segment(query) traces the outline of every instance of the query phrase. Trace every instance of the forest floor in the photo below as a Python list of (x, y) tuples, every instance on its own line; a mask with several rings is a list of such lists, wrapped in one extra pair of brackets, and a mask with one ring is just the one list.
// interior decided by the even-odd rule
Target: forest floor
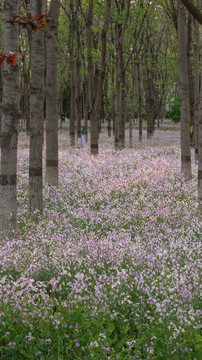
[(193, 177), (186, 183), (180, 173), (180, 131), (166, 129), (159, 131), (148, 141), (144, 130), (142, 145), (138, 141), (138, 131), (134, 131), (134, 148), (114, 151), (113, 140), (108, 138), (106, 130), (100, 135), (100, 156), (91, 157), (88, 143), (81, 148), (70, 148), (68, 132), (63, 130), (59, 131), (59, 189), (44, 187), (44, 214), (36, 221), (27, 218), (28, 188), (28, 139), (24, 133), (20, 133), (18, 171), (19, 175), (18, 190), (18, 238), (13, 240), (3, 239), (0, 246), (0, 358), (10, 359), (69, 360), (85, 359), (144, 360), (200, 360), (202, 356), (200, 329), (200, 297), (199, 290), (202, 223), (197, 204), (197, 168), (193, 157), (192, 167)]

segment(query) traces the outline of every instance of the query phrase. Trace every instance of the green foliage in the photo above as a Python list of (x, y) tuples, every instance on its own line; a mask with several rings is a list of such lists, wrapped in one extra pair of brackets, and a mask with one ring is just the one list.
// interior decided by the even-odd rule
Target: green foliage
[(171, 119), (175, 122), (177, 123), (180, 122), (180, 100), (178, 95), (173, 101), (169, 103), (168, 110), (166, 112), (166, 117)]

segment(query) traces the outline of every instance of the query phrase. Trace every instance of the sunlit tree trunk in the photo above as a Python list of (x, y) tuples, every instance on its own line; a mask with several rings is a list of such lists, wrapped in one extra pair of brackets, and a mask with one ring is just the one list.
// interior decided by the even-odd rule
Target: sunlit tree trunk
[(46, 39), (46, 183), (53, 186), (58, 187), (58, 96), (57, 92), (58, 88), (57, 81), (57, 35), (58, 21), (60, 5), (57, 0), (52, 0), (50, 6), (49, 15), (53, 20), (49, 22), (47, 30)]
[[(16, 185), (17, 163), (17, 148), (18, 138), (19, 116), (18, 118), (19, 110), (19, 105), (18, 101), (19, 95), (19, 68), (17, 63), (13, 66), (11, 66), (4, 61), (3, 74), (3, 85), (2, 114), (1, 155), (0, 188), (0, 231), (6, 231), (9, 229), (16, 230), (17, 226), (17, 196)], [(18, 25), (15, 25), (15, 28), (7, 21), (4, 26), (4, 53), (15, 52), (16, 54), (19, 50), (19, 42)], [(19, 0), (4, 0), (4, 12), (5, 20), (11, 19), (19, 10)]]
[[(31, 47), (31, 77), (30, 100), (30, 141), (29, 164), (29, 214), (32, 215), (35, 211), (43, 212), (43, 192), (42, 169), (43, 134), (43, 123), (44, 101), (44, 68), (45, 58), (44, 53), (45, 49), (44, 42), (44, 29), (41, 27), (39, 33), (32, 32)], [(39, 15), (43, 14), (46, 8), (46, 1), (42, 0), (32, 0), (32, 12)]]
[(189, 179), (191, 176), (191, 163), (190, 140), (190, 131), (189, 126), (190, 122), (189, 89), (188, 66), (187, 62), (186, 41), (186, 16), (185, 9), (181, 1), (182, 0), (178, 0), (178, 39), (179, 61), (180, 83), (179, 89), (180, 95), (180, 100), (181, 106), (180, 104), (181, 118), (181, 170), (185, 177), (185, 178)]

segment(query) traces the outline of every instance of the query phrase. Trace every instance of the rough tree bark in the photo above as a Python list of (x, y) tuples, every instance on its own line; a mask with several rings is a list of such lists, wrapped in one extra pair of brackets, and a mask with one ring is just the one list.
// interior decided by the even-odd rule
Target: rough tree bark
[[(31, 45), (31, 76), (30, 99), (30, 141), (29, 164), (29, 215), (33, 215), (36, 211), (43, 212), (43, 192), (42, 169), (43, 134), (43, 121), (44, 99), (44, 74), (45, 58), (44, 54), (45, 50), (44, 41), (44, 29), (41, 27), (39, 33), (32, 32)], [(32, 0), (32, 12), (39, 15), (44, 14), (46, 7), (46, 1), (42, 0)]]
[[(0, 231), (14, 230), (15, 231), (17, 227), (17, 193), (16, 189), (17, 159), (18, 127), (19, 129), (19, 105), (18, 101), (19, 95), (19, 68), (17, 63), (13, 67), (4, 62), (3, 73), (3, 88), (2, 111), (2, 125), (1, 148), (0, 196)], [(10, 23), (5, 23), (4, 28), (4, 53), (15, 52), (16, 54), (19, 50), (19, 40), (18, 25), (15, 25), (15, 29)], [(4, 0), (4, 12), (5, 20), (11, 19), (19, 10), (19, 0)]]
[(56, 0), (52, 0), (50, 6), (48, 15), (53, 19), (50, 21), (47, 29), (46, 40), (46, 183), (53, 186), (58, 187), (58, 114), (57, 73), (57, 37), (58, 21), (60, 6), (59, 2)]

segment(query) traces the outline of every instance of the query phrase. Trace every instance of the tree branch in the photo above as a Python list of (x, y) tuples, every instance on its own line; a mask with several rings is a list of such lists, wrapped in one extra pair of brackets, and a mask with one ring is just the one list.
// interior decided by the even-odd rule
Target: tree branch
[(184, 5), (189, 11), (196, 20), (201, 24), (202, 24), (202, 14), (200, 10), (200, 9), (197, 8), (192, 2), (193, 1), (187, 0), (181, 0), (181, 1)]

